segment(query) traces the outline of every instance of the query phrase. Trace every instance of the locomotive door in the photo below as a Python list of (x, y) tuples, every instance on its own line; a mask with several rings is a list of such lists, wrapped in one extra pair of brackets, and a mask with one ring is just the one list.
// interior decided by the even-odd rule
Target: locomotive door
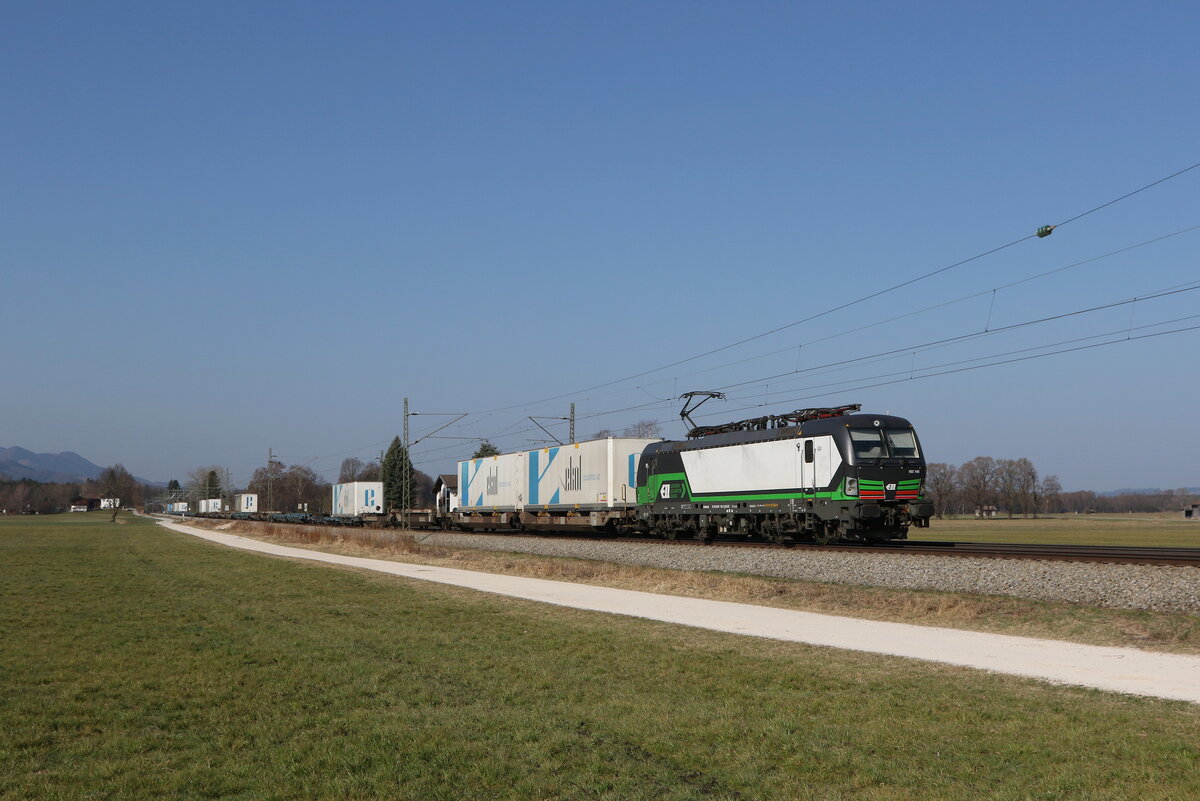
[(816, 465), (813, 439), (805, 439), (797, 444), (799, 468), (799, 485), (803, 494), (810, 495), (814, 493), (816, 485)]

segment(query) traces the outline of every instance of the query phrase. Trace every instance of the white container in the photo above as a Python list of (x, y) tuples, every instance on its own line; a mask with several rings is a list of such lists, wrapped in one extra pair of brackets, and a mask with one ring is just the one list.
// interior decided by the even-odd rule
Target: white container
[(102, 498), (100, 504), (100, 509), (116, 509), (120, 508), (120, 502), (119, 498)]
[(459, 502), (458, 511), (465, 512), (520, 511), (527, 496), (526, 488), (525, 453), (519, 452), (468, 460), (458, 463), (459, 482), (458, 487)]
[(380, 513), (385, 512), (383, 482), (351, 482), (342, 484), (335, 484), (332, 488), (332, 515), (337, 516), (355, 516), (363, 514)]
[(202, 499), (198, 501), (198, 513), (204, 514), (209, 513), (219, 513), (222, 509), (222, 499)]
[(233, 512), (253, 513), (258, 511), (258, 497), (256, 493), (244, 493), (234, 495), (234, 503)]
[(186, 502), (176, 502), (168, 504), (167, 512), (180, 513), (184, 513), (189, 511), (189, 504)]
[(636, 469), (639, 457), (645, 447), (660, 440), (654, 438), (608, 438), (529, 451), (526, 455), (528, 493), (525, 509), (529, 511), (564, 509), (598, 509), (630, 506), (636, 503)]

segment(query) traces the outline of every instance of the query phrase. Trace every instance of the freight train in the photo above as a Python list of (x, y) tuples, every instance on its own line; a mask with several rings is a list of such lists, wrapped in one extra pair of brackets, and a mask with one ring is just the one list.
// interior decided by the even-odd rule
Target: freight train
[(862, 414), (856, 405), (803, 410), (717, 426), (693, 427), (685, 441), (613, 438), (462, 461), (457, 476), (458, 505), (409, 521), (424, 525), (485, 530), (569, 530), (582, 528), (673, 539), (731, 537), (760, 538), (776, 542), (874, 541), (906, 538), (909, 526), (926, 527), (934, 507), (922, 496), (926, 467), (916, 432), (910, 422), (898, 416)]
[[(672, 441), (653, 438), (608, 438), (459, 461), (457, 474), (439, 477), (436, 509), (382, 511), (371, 498), (383, 495), (382, 484), (338, 485), (334, 487), (334, 516), (239, 511), (226, 517), (284, 522), (494, 531), (596, 531), (671, 539), (747, 538), (777, 542), (877, 541), (906, 538), (909, 527), (927, 527), (934, 507), (923, 495), (926, 465), (916, 432), (907, 419), (890, 415), (860, 413), (860, 404), (800, 410), (716, 426), (692, 427), (685, 440)], [(368, 497), (357, 506), (338, 503), (340, 489), (342, 498)]]

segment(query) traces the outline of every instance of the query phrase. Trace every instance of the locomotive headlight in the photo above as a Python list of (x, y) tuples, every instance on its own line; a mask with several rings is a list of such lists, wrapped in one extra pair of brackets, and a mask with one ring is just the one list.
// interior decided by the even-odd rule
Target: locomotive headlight
[(845, 494), (851, 496), (858, 496), (858, 480), (855, 478), (847, 478), (845, 482)]

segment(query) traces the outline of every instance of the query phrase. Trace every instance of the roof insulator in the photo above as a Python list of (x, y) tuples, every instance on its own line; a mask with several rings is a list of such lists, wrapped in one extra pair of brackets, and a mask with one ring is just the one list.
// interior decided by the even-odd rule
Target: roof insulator
[(1039, 238), (1044, 238), (1050, 235), (1057, 226), (1051, 225), (1045, 225), (1037, 229), (1036, 234)]

